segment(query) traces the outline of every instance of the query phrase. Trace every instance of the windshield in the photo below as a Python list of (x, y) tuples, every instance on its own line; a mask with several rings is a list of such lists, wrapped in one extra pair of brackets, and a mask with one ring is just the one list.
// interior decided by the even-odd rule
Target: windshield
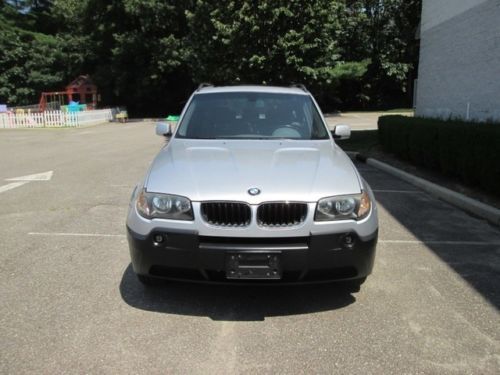
[(228, 92), (224, 93), (198, 94), (194, 96), (188, 108), (176, 135), (180, 138), (201, 139), (290, 139), (305, 140), (328, 139), (328, 132), (311, 98), (306, 95), (247, 92)]

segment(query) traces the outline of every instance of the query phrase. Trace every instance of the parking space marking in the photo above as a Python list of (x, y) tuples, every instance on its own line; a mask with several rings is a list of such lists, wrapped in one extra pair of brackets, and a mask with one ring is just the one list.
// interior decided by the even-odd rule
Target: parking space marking
[(30, 182), (31, 181), (18, 181), (20, 182), (15, 182), (0, 186), (0, 193), (6, 192), (7, 191), (21, 186), (26, 184)]
[(34, 181), (50, 181), (53, 175), (53, 171), (48, 171), (46, 172), (28, 175), (6, 179), (6, 181), (29, 181), (27, 182)]
[(52, 177), (54, 171), (50, 171), (41, 173), (22, 176), (12, 178), (4, 179), (7, 181), (14, 181), (14, 182), (1, 186), (0, 187), (0, 193), (2, 193), (16, 188), (24, 185), (30, 182), (35, 181), (49, 181)]
[(57, 232), (53, 233), (47, 232), (29, 232), (28, 235), (41, 236), (68, 236), (79, 237), (77, 236), (84, 237), (126, 237), (125, 235), (121, 234), (110, 234), (88, 233), (67, 233)]
[(413, 244), (436, 245), (459, 245), (482, 246), (500, 246), (500, 242), (476, 241), (451, 241), (429, 240), (425, 240), (421, 241), (417, 240), (379, 240), (378, 243), (397, 244)]

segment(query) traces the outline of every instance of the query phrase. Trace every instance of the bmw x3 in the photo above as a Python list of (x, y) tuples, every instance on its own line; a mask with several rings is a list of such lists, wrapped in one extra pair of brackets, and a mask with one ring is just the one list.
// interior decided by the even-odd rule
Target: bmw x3
[(376, 248), (378, 229), (377, 209), (372, 190), (336, 142), (350, 137), (349, 125), (337, 125), (331, 132), (316, 101), (305, 87), (235, 86), (217, 87), (203, 84), (191, 95), (174, 130), (169, 123), (157, 123), (156, 133), (169, 139), (154, 160), (146, 175), (133, 192), (127, 218), (127, 233), (133, 268), (141, 282), (148, 285), (160, 279), (168, 279), (219, 282), (275, 283), (345, 281), (360, 285), (372, 271)]

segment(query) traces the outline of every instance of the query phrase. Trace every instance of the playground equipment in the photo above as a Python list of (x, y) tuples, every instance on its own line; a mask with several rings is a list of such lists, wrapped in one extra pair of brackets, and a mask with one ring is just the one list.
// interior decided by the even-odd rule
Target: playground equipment
[(115, 115), (116, 120), (122, 123), (123, 123), (127, 122), (128, 118), (128, 114), (126, 110), (121, 110)]
[(61, 106), (65, 105), (66, 103), (67, 92), (63, 91), (58, 92), (42, 92), (39, 104), (39, 112), (43, 112), (46, 110), (59, 110)]
[(86, 109), (95, 109), (100, 98), (97, 92), (97, 86), (92, 81), (88, 75), (81, 75), (66, 86), (65, 91), (47, 92), (42, 92), (39, 104), (39, 111), (43, 112), (46, 110), (60, 110), (62, 106), (75, 102), (81, 105), (86, 103)]

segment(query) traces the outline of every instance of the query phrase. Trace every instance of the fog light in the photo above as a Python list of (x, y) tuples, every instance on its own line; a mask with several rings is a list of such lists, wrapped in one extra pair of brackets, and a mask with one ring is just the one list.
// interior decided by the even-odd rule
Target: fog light
[(351, 234), (348, 234), (344, 236), (343, 240), (344, 246), (346, 246), (348, 248), (352, 248), (354, 244), (355, 239), (354, 238)]
[(154, 237), (154, 241), (157, 243), (162, 243), (164, 241), (164, 237), (162, 235), (158, 234), (157, 233)]

